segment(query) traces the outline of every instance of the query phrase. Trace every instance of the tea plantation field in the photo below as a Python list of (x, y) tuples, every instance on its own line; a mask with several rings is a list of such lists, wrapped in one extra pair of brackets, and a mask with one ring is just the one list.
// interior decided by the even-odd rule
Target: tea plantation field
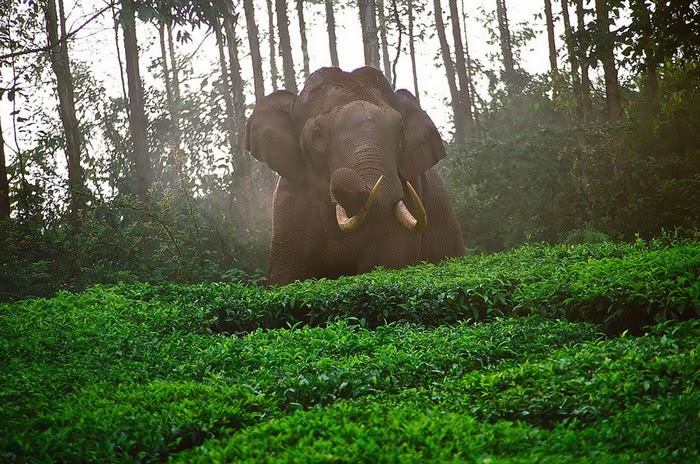
[(53, 298), (0, 305), (0, 462), (349, 462), (387, 463), (460, 462), (501, 463), (700, 463), (700, 243), (696, 241), (638, 241), (634, 243), (569, 246), (527, 246), (508, 253), (461, 258), (443, 263), (327, 281), (309, 281), (271, 289), (237, 284), (96, 286), (80, 294), (62, 293)]

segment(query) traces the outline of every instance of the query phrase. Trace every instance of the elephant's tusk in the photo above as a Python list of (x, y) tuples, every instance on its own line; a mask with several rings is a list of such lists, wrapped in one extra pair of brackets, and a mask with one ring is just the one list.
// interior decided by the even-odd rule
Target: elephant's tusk
[(413, 216), (404, 203), (402, 199), (398, 201), (394, 209), (394, 215), (404, 228), (412, 232), (419, 234), (423, 232), (427, 225), (427, 218), (424, 206), (415, 190), (409, 181), (406, 182), (410, 196), (417, 211), (418, 217), (417, 219)]
[(369, 195), (365, 203), (358, 213), (351, 217), (348, 217), (347, 213), (343, 207), (339, 204), (336, 204), (336, 217), (339, 228), (344, 232), (347, 233), (354, 231), (361, 225), (370, 209), (377, 195), (379, 187), (383, 180), (384, 176), (381, 175), (371, 190)]

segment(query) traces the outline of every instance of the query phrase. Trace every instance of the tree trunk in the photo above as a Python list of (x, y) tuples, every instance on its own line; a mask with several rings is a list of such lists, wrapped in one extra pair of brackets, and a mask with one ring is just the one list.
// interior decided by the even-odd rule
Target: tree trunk
[(415, 96), (420, 104), (420, 94), (419, 90), (416, 60), (414, 38), (414, 29), (413, 6), (413, 0), (408, 0), (408, 35), (409, 52), (410, 56), (413, 79), (414, 88), (414, 92)]
[(456, 67), (457, 74), (459, 81), (459, 86), (460, 106), (464, 113), (464, 127), (465, 137), (470, 137), (473, 132), (473, 118), (471, 110), (471, 105), (470, 86), (464, 54), (460, 25), (460, 17), (457, 6), (456, 0), (448, 0), (450, 12), (453, 37), (455, 49)]
[(570, 21), (568, 0), (561, 0), (562, 11), (565, 33), (565, 37), (572, 81), (573, 92), (575, 96), (577, 104), (577, 113), (579, 121), (583, 119), (583, 99), (581, 93), (581, 86), (579, 72), (579, 65), (574, 45), (574, 39)]
[(392, 82), (391, 62), (389, 56), (389, 46), (387, 40), (386, 19), (384, 9), (384, 4), (383, 0), (377, 0), (377, 7), (379, 19), (379, 29), (381, 41), (382, 56), (382, 60), (384, 68), (384, 73), (389, 82)]
[(273, 14), (272, 0), (266, 0), (268, 16), (269, 49), (272, 87), (275, 92), (278, 88), (278, 79), (279, 79), (276, 61), (277, 48), (275, 41), (274, 12)]
[(212, 26), (214, 30), (218, 50), (222, 85), (221, 91), (224, 99), (226, 116), (226, 129), (229, 146), (229, 151), (231, 158), (231, 165), (235, 164), (233, 160), (238, 156), (238, 142), (236, 134), (235, 113), (234, 105), (229, 77), (229, 69), (227, 63), (224, 47), (224, 39), (218, 17), (212, 21)]
[(555, 39), (554, 24), (551, 0), (544, 0), (546, 24), (548, 39), (550, 70), (552, 82), (553, 96), (555, 99), (559, 93), (559, 80), (557, 60), (557, 51)]
[(595, 2), (598, 32), (602, 39), (599, 48), (599, 58), (603, 65), (605, 81), (607, 114), (610, 122), (616, 122), (620, 119), (622, 112), (620, 98), (620, 92), (617, 69), (614, 58), (614, 46), (613, 41), (610, 36), (610, 28), (611, 22), (608, 11), (607, 0), (596, 0)]
[(329, 44), (329, 49), (331, 61), (332, 66), (337, 67), (339, 66), (338, 54), (337, 49), (337, 41), (335, 27), (335, 19), (333, 7), (333, 0), (325, 0), (326, 19), (328, 36)]
[(180, 149), (181, 140), (180, 123), (180, 96), (179, 71), (178, 62), (176, 56), (172, 32), (172, 21), (168, 19), (166, 26), (168, 47), (171, 66), (171, 78), (170, 85), (172, 93), (172, 99), (171, 116), (174, 134), (174, 145), (176, 149)]
[[(79, 126), (76, 115), (74, 91), (67, 45), (67, 38), (62, 0), (59, 0), (59, 9), (57, 13), (55, 0), (47, 0), (46, 5), (46, 18), (49, 43), (56, 44), (51, 50), (50, 55), (52, 68), (56, 77), (59, 102), (59, 111), (65, 135), (65, 150), (68, 168), (68, 182), (71, 210), (71, 219), (74, 224), (79, 223), (81, 210), (85, 208), (85, 198), (86, 194), (80, 162), (81, 154), (81, 144)], [(59, 19), (60, 21), (60, 40), (59, 37)]]
[[(163, 74), (163, 79), (166, 95), (166, 104), (170, 118), (170, 131), (169, 150), (172, 155), (179, 148), (175, 141), (176, 135), (174, 112), (175, 105), (173, 99), (173, 94), (167, 57), (167, 52), (165, 35), (165, 24), (161, 22), (158, 26), (159, 41), (161, 56), (161, 70)], [(172, 174), (177, 172), (175, 156), (171, 156), (172, 166), (173, 169)], [(175, 182), (176, 178), (173, 178), (173, 182)]]
[(253, 0), (244, 0), (243, 2), (246, 21), (248, 41), (251, 55), (251, 63), (253, 71), (254, 89), (256, 102), (265, 96), (263, 72), (262, 67), (262, 61), (259, 42), (257, 25), (255, 21), (255, 13)]
[(304, 0), (296, 0), (296, 6), (301, 40), (301, 44), (303, 60), (303, 67), (304, 77), (308, 78), (310, 72), (309, 67), (309, 59), (308, 46), (306, 32), (306, 26), (304, 16)]
[(472, 72), (472, 64), (469, 49), (467, 33), (467, 19), (464, 0), (461, 0), (462, 15), (462, 19), (464, 31), (464, 48), (466, 64), (467, 77), (469, 84), (470, 100), (472, 105), (471, 112), (474, 122), (474, 129), (476, 129), (477, 111), (475, 102), (476, 94)]
[(122, 18), (123, 22), (124, 40), (130, 112), (129, 125), (133, 148), (136, 193), (143, 201), (147, 199), (148, 190), (153, 180), (153, 169), (147, 143), (147, 121), (145, 113), (144, 97), (142, 83), (140, 76), (138, 46), (136, 33), (135, 12), (133, 0), (122, 0), (123, 10)]
[(233, 98), (233, 127), (236, 139), (236, 151), (233, 163), (234, 196), (240, 196), (243, 201), (243, 209), (242, 214), (244, 218), (249, 219), (251, 196), (253, 190), (251, 174), (251, 163), (250, 156), (244, 152), (245, 142), (245, 100), (238, 49), (238, 40), (236, 36), (234, 18), (228, 11), (224, 16), (224, 27), (226, 32), (230, 66), (231, 86), (231, 91)]
[(587, 54), (589, 42), (587, 33), (585, 31), (585, 12), (583, 6), (583, 0), (576, 0), (577, 25), (579, 34), (581, 39), (578, 44), (579, 60), (581, 68), (581, 95), (584, 121), (588, 121), (592, 115), (591, 87), (591, 83), (588, 72), (589, 67)]
[(288, 24), (287, 5), (286, 0), (276, 0), (276, 7), (280, 50), (283, 62), (284, 80), (286, 90), (296, 94), (297, 90), (291, 46)]
[[(0, 220), (9, 219), (11, 210), (9, 195), (9, 181), (5, 153), (5, 144), (1, 124), (0, 127)], [(3, 96), (3, 92), (0, 90), (0, 100)]]
[(464, 144), (466, 140), (465, 127), (465, 118), (464, 113), (460, 105), (460, 98), (455, 79), (455, 73), (445, 32), (445, 26), (443, 21), (440, 0), (433, 0), (434, 8), (436, 29), (440, 43), (440, 47), (451, 97), (451, 105), (453, 112), (455, 130), (454, 141), (459, 144)]
[(364, 50), (365, 64), (380, 70), (379, 45), (377, 34), (376, 17), (374, 0), (358, 0), (359, 13)]
[(121, 86), (122, 93), (122, 97), (124, 102), (124, 107), (127, 114), (127, 118), (130, 119), (130, 110), (127, 103), (128, 101), (128, 97), (124, 75), (124, 68), (123, 61), (121, 55), (120, 48), (119, 33), (118, 35), (119, 25), (118, 17), (114, 3), (111, 7), (114, 21), (114, 36), (117, 62), (119, 69), (119, 75)]
[(504, 68), (504, 79), (509, 92), (513, 92), (515, 89), (515, 70), (512, 46), (512, 41), (510, 33), (505, 0), (496, 0), (501, 52)]
[[(656, 50), (653, 44), (653, 41), (649, 40), (644, 48), (645, 58), (644, 69), (646, 85), (646, 90), (648, 94), (649, 103), (656, 111), (659, 105), (658, 98), (658, 60)], [(653, 35), (650, 12), (646, 4), (643, 0), (635, 0), (641, 23), (641, 27), (645, 34), (649, 37)]]

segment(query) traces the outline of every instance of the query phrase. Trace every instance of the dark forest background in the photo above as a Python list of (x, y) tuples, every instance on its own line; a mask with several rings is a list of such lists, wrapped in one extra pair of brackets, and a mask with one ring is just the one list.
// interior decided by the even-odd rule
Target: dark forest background
[[(98, 282), (235, 280), (262, 282), (266, 266), (274, 172), (254, 161), (244, 149), (247, 91), (259, 98), (276, 87), (297, 91), (310, 71), (303, 9), (313, 0), (266, 0), (267, 11), (257, 11), (252, 1), (124, 0), (94, 5), (94, 14), (72, 29), (66, 24), (64, 0), (0, 0), (0, 67), (4, 75), (0, 97), (9, 103), (11, 126), (0, 129), (0, 300), (49, 295), (61, 289), (77, 290)], [(324, 0), (330, 66), (338, 63), (334, 14), (342, 9), (360, 18), (366, 63), (383, 70), (391, 82), (398, 57), (412, 61), (414, 94), (431, 88), (415, 64), (416, 47), (424, 47), (422, 39), (436, 33), (440, 46), (434, 58), (447, 77), (449, 96), (444, 108), (452, 120), (447, 159), (437, 167), (447, 183), (470, 252), (492, 252), (531, 242), (591, 242), (657, 235), (664, 229), (695, 235), (700, 221), (700, 21), (700, 2), (687, 0), (544, 0), (533, 25), (540, 21), (548, 33), (550, 72), (532, 75), (522, 69), (519, 56), (534, 36), (532, 27), (509, 24), (506, 0), (495, 0), (479, 19), (501, 51), (487, 62), (471, 59), (463, 3), (419, 0)], [(120, 61), (122, 97), (110, 98), (89, 67), (72, 56), (73, 38), (84, 25), (101, 15), (113, 16), (115, 44), (125, 52)], [(194, 72), (191, 58), (178, 50), (198, 28), (211, 32), (219, 60), (201, 86), (185, 85)], [(158, 56), (149, 61), (139, 56), (138, 33), (145, 25), (158, 31)], [(46, 112), (32, 97), (48, 87), (55, 101), (54, 111)], [(301, 51), (291, 49), (289, 27), (299, 27)], [(275, 34), (259, 34), (256, 21), (270, 23)], [(252, 69), (253, 81), (243, 82), (242, 68)], [(287, 11), (295, 7), (298, 24), (290, 24)], [(160, 82), (157, 87), (146, 84), (145, 74)], [(564, 35), (555, 34), (554, 23), (563, 24)]]

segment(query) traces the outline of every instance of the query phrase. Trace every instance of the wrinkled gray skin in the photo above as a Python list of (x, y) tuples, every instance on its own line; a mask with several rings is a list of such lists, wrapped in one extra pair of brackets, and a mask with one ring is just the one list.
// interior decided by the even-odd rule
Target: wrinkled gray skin
[[(431, 168), (445, 156), (444, 146), (433, 123), (412, 94), (404, 89), (394, 92), (382, 74), (375, 69), (364, 67), (347, 74), (337, 68), (321, 68), (310, 76), (299, 96), (281, 89), (265, 97), (257, 105), (247, 124), (247, 147), (255, 158), (266, 163), (280, 175), (273, 198), (273, 230), (268, 275), (270, 284), (280, 285), (306, 278), (336, 277), (367, 272), (378, 266), (398, 268), (424, 261), (434, 262), (463, 254), (462, 235), (442, 181)], [(398, 222), (393, 213), (394, 206), (401, 199), (415, 217), (417, 212), (406, 187), (406, 180), (410, 181), (424, 204), (427, 214), (427, 227), (420, 235), (408, 230)], [(374, 203), (362, 224), (352, 232), (341, 232), (336, 219), (336, 203), (341, 204), (350, 217), (362, 208), (373, 186), (382, 174), (384, 178)]]

